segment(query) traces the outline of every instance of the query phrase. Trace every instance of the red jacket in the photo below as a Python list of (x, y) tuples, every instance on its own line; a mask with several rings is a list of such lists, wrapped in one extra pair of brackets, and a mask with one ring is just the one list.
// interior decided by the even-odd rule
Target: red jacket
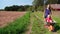
[(52, 22), (52, 18), (50, 17), (49, 19), (47, 16), (46, 21), (46, 22), (51, 23)]

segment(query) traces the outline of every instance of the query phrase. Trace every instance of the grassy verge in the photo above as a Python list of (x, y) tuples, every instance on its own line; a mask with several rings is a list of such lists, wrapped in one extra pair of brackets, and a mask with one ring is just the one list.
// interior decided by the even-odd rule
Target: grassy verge
[[(32, 30), (31, 34), (51, 34), (51, 32), (50, 32), (45, 28), (44, 27), (43, 22), (42, 21), (38, 19), (34, 16), (34, 20), (32, 28)], [(37, 15), (36, 12), (35, 14)]]
[(26, 28), (30, 22), (30, 13), (26, 13), (24, 16), (17, 19), (11, 23), (7, 26), (3, 28), (0, 28), (0, 34), (22, 34), (26, 29)]
[[(56, 24), (54, 26), (56, 30), (57, 34), (60, 34), (60, 18), (58, 16), (54, 16), (52, 17), (56, 22)], [(43, 22), (43, 12), (35, 12), (35, 13), (39, 18), (40, 16), (40, 18)], [(49, 32), (49, 34), (54, 34), (51, 32)], [(46, 31), (47, 33), (48, 34), (48, 31)], [(41, 21), (41, 23), (42, 23), (42, 22)], [(44, 34), (45, 34), (45, 33), (44, 32)]]
[(54, 25), (57, 33), (60, 34), (60, 18), (55, 16), (53, 16), (53, 18), (56, 22), (56, 24)]

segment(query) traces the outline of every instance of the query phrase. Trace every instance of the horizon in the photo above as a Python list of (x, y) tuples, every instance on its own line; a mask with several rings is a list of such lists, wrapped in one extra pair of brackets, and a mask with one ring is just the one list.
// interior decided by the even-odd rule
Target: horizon
[(22, 6), (27, 5), (32, 5), (33, 0), (24, 0), (26, 1), (22, 0), (0, 0), (0, 9), (3, 9), (7, 6), (19, 5), (17, 6), (24, 5)]

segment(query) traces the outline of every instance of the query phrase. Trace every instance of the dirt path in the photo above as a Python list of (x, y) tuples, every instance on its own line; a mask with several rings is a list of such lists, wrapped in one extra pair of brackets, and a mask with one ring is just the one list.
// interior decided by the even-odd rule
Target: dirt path
[(6, 11), (0, 11), (0, 27), (3, 27), (7, 25), (7, 23), (8, 25), (10, 21), (11, 22), (20, 17), (24, 15), (26, 12), (14, 12), (10, 11), (12, 12)]
[(30, 18), (30, 24), (27, 29), (29, 29), (24, 33), (27, 34), (31, 34), (33, 22), (32, 18), (33, 20), (33, 15), (31, 13)]

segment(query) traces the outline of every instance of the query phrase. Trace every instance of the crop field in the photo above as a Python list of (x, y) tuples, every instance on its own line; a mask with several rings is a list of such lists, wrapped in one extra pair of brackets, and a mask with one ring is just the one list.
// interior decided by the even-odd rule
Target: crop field
[(11, 22), (17, 18), (22, 16), (27, 12), (15, 12), (9, 11), (11, 12), (7, 11), (0, 11), (0, 27), (4, 27), (5, 26), (10, 22)]
[[(0, 23), (5, 23), (2, 25), (6, 26), (2, 28), (0, 28), (0, 34), (60, 34), (60, 11), (53, 11), (52, 14), (52, 19), (56, 21), (56, 24), (54, 25), (55, 29), (55, 32), (52, 32), (48, 31), (48, 29), (44, 27), (44, 23), (43, 12), (9, 12), (3, 11), (5, 12), (0, 12), (1, 17), (0, 18), (1, 22)], [(7, 26), (3, 25), (6, 23), (7, 24), (9, 25)], [(3, 19), (8, 20), (6, 22), (2, 20), (5, 20)], [(9, 19), (10, 19), (10, 20), (9, 21)]]
[[(30, 13), (27, 12), (1, 12), (1, 15), (3, 13), (4, 17), (7, 18), (8, 18), (9, 15), (10, 17), (10, 19), (11, 21), (13, 16), (13, 21), (11, 22), (7, 22), (10, 23), (6, 25), (8, 26), (2, 27), (0, 29), (0, 34), (22, 34), (26, 29), (30, 22)], [(5, 13), (6, 13), (6, 14), (5, 15)], [(7, 16), (6, 17), (6, 15), (7, 15)], [(2, 17), (1, 16), (1, 18), (2, 18)], [(17, 18), (17, 19), (16, 20), (16, 18)], [(1, 22), (0, 21), (0, 23), (1, 23)], [(5, 21), (5, 23), (6, 23), (6, 22)]]

